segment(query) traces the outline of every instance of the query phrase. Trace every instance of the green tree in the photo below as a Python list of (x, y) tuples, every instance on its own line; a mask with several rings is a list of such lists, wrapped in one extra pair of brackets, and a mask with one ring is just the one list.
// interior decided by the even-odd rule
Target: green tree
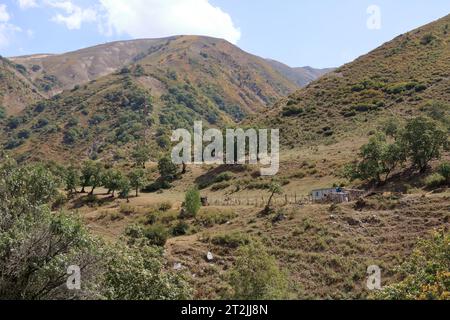
[(425, 172), (428, 167), (430, 161), (440, 158), (442, 150), (448, 143), (448, 133), (443, 130), (439, 127), (438, 123), (430, 119), (423, 117), (417, 117), (407, 122), (403, 133), (401, 139), (407, 153), (413, 164), (421, 172)]
[(112, 169), (106, 170), (103, 176), (103, 183), (104, 187), (108, 189), (108, 192), (112, 192), (112, 197), (116, 196), (115, 195), (115, 191), (120, 190), (120, 189), (122, 185), (122, 180), (125, 178), (119, 170)]
[(145, 171), (142, 169), (134, 169), (129, 175), (129, 179), (131, 187), (135, 190), (136, 194), (136, 197), (140, 196), (139, 195), (139, 190), (144, 186), (146, 182)]
[(201, 202), (200, 193), (197, 188), (191, 188), (186, 192), (185, 196), (184, 207), (184, 212), (185, 210), (183, 217), (188, 218), (195, 217), (197, 214), (201, 206)]
[(159, 160), (158, 165), (158, 169), (161, 176), (163, 180), (167, 181), (171, 181), (174, 180), (177, 174), (178, 169), (176, 165), (174, 164), (173, 163), (169, 157), (164, 157)]
[(142, 145), (137, 145), (133, 151), (132, 153), (132, 157), (134, 160), (136, 164), (136, 166), (140, 166), (145, 169), (145, 163), (149, 161), (150, 157), (150, 150), (148, 146)]
[(78, 193), (77, 192), (77, 187), (79, 186), (80, 182), (80, 176), (79, 171), (74, 167), (72, 166), (67, 169), (65, 175), (66, 191), (68, 191), (70, 195)]
[(238, 250), (236, 262), (228, 275), (229, 283), (233, 290), (232, 299), (243, 300), (275, 300), (288, 298), (288, 282), (286, 274), (280, 270), (274, 257), (270, 255), (262, 244), (256, 242), (242, 247)]
[(121, 184), (119, 190), (120, 191), (119, 194), (120, 198), (124, 199), (128, 199), (126, 200), (129, 201), (129, 195), (131, 188), (130, 182), (127, 178), (123, 178), (125, 179), (122, 179)]
[(387, 180), (396, 167), (402, 164), (406, 159), (405, 149), (401, 143), (397, 142), (389, 143), (384, 134), (378, 133), (376, 136), (371, 138), (368, 144), (362, 146), (360, 152), (361, 160), (355, 164), (350, 165), (345, 168), (345, 176), (351, 180), (357, 179), (366, 180), (372, 180), (378, 184)]

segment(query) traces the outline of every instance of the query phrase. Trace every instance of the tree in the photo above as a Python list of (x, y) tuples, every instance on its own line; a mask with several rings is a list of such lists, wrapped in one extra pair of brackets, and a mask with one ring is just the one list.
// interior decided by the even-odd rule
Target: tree
[[(190, 287), (181, 275), (164, 271), (162, 249), (151, 247), (142, 242), (132, 245), (119, 244), (112, 246), (92, 236), (83, 225), (80, 219), (76, 219), (73, 214), (53, 213), (49, 210), (49, 205), (56, 197), (58, 185), (55, 178), (49, 170), (40, 165), (19, 166), (13, 161), (6, 159), (0, 166), (0, 300), (44, 300), (63, 299), (67, 300), (80, 299), (154, 300), (185, 299), (190, 298)], [(81, 290), (68, 290), (66, 283), (68, 279), (68, 266), (78, 266), (82, 274)]]
[(191, 188), (186, 192), (185, 197), (184, 208), (185, 212), (183, 217), (186, 218), (191, 218), (196, 216), (201, 206), (201, 202), (200, 193), (197, 188)]
[(81, 176), (82, 184), (82, 188), (81, 193), (85, 193), (85, 187), (89, 186), (93, 187), (89, 195), (93, 195), (95, 189), (101, 185), (102, 184), (103, 174), (103, 168), (100, 163), (89, 160), (84, 163), (82, 170), (82, 178)]
[(243, 300), (275, 300), (287, 298), (288, 286), (287, 276), (279, 268), (275, 259), (269, 254), (261, 243), (256, 242), (242, 247), (238, 250), (236, 262), (228, 275), (229, 283), (233, 290), (232, 299)]
[(401, 141), (407, 150), (407, 154), (410, 158), (414, 166), (422, 172), (425, 172), (428, 167), (430, 161), (440, 158), (442, 150), (448, 143), (448, 133), (447, 133), (439, 127), (438, 123), (430, 119), (423, 117), (417, 117), (407, 122), (407, 123), (401, 137)]
[(145, 169), (145, 165), (148, 160), (149, 162), (150, 156), (150, 150), (148, 146), (142, 145), (137, 145), (134, 150), (132, 154), (132, 158), (133, 158), (136, 164), (136, 166), (140, 166)]
[(269, 189), (270, 195), (264, 211), (266, 212), (270, 212), (272, 209), (272, 201), (275, 194), (282, 194), (283, 192), (282, 188), (278, 183), (272, 182), (270, 185)]
[(143, 169), (135, 169), (137, 170), (133, 170), (129, 175), (129, 178), (130, 186), (134, 189), (136, 193), (136, 197), (140, 196), (139, 195), (139, 191), (145, 184), (146, 183), (145, 172)]
[(378, 133), (376, 136), (371, 138), (368, 144), (362, 146), (360, 152), (361, 160), (355, 164), (346, 166), (345, 173), (346, 177), (352, 180), (358, 179), (365, 180), (373, 180), (378, 184), (387, 180), (396, 167), (406, 161), (406, 154), (403, 145), (397, 141), (390, 143), (386, 140), (386, 136), (382, 133)]
[(74, 167), (72, 166), (67, 169), (65, 176), (66, 190), (67, 191), (68, 191), (70, 195), (78, 193), (77, 192), (77, 187), (79, 186), (80, 182), (80, 178), (79, 171)]
[(120, 189), (122, 185), (122, 180), (125, 178), (119, 170), (109, 169), (103, 174), (103, 183), (104, 187), (108, 189), (109, 192), (112, 192), (112, 195), (113, 199), (115, 195), (115, 191), (120, 190)]
[(174, 180), (177, 174), (178, 169), (176, 165), (174, 164), (173, 163), (169, 157), (164, 157), (159, 160), (158, 165), (158, 169), (161, 176), (163, 180), (167, 181), (171, 181)]
[(119, 187), (120, 192), (119, 196), (123, 199), (127, 199), (127, 202), (129, 202), (129, 194), (131, 189), (130, 182), (127, 178), (123, 178), (121, 182), (120, 189)]

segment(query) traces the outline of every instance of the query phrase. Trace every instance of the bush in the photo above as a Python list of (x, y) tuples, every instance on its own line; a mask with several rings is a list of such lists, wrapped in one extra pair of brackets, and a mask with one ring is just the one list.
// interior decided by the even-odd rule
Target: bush
[(217, 224), (224, 224), (236, 217), (235, 213), (231, 211), (227, 211), (223, 212), (217, 211), (206, 210), (204, 211), (199, 213), (196, 218), (196, 222), (205, 227), (211, 227)]
[(189, 225), (185, 222), (184, 221), (180, 221), (173, 227), (171, 232), (173, 236), (179, 236), (186, 235), (189, 229)]
[(397, 268), (403, 278), (403, 280), (395, 284), (390, 285), (375, 293), (372, 298), (390, 300), (448, 300), (450, 288), (450, 276), (449, 272), (450, 258), (449, 252), (450, 234), (442, 232), (436, 232), (431, 239), (420, 241), (416, 249), (408, 259), (407, 261)]
[(248, 245), (251, 241), (249, 236), (246, 234), (238, 232), (230, 232), (232, 233), (228, 233), (216, 235), (211, 238), (211, 242), (215, 245), (231, 248), (235, 249), (241, 246)]
[(231, 181), (229, 180), (233, 179), (233, 174), (230, 172), (223, 172), (218, 175), (217, 175), (215, 179), (215, 183), (218, 183), (226, 181)]
[(155, 224), (146, 228), (144, 231), (144, 236), (148, 239), (150, 244), (152, 245), (159, 246), (164, 246), (169, 236), (169, 232), (168, 231), (164, 226), (159, 224)]
[(446, 183), (446, 179), (442, 175), (438, 173), (435, 173), (429, 176), (425, 179), (425, 183), (428, 188), (437, 188), (445, 184)]
[(159, 204), (158, 208), (159, 210), (164, 212), (170, 210), (172, 207), (172, 203), (169, 202), (169, 201), (165, 201), (167, 202), (164, 202), (160, 204)]
[(450, 162), (444, 162), (446, 163), (442, 163), (438, 168), (438, 173), (444, 177), (447, 183), (450, 183)]
[(238, 257), (233, 267), (228, 275), (229, 283), (233, 290), (232, 298), (238, 300), (271, 300), (286, 299), (288, 296), (288, 279), (285, 273), (280, 270), (274, 257), (270, 256), (262, 244), (258, 243), (254, 243), (238, 249)]

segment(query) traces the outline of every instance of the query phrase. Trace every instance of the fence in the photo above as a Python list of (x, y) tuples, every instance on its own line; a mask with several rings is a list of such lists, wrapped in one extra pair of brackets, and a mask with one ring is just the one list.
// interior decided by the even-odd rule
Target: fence
[[(208, 202), (210, 206), (228, 206), (226, 207), (235, 206), (241, 206), (262, 207), (266, 206), (269, 198), (269, 196), (263, 196), (259, 197), (231, 197), (219, 198), (209, 197)], [(274, 196), (272, 199), (272, 205), (302, 205), (311, 203), (310, 196), (299, 196), (294, 194), (292, 195)]]

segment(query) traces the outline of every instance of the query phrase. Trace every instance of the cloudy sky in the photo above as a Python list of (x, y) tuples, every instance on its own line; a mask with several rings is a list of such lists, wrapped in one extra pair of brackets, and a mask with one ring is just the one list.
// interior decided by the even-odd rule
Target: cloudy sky
[(444, 0), (296, 0), (111, 0), (0, 0), (0, 55), (12, 56), (36, 53), (60, 53), (114, 40), (162, 37), (181, 34), (198, 34), (224, 38), (249, 52), (265, 57), (275, 59), (293, 66), (310, 65), (316, 67), (337, 66), (350, 61), (400, 34), (450, 13), (450, 0)]

